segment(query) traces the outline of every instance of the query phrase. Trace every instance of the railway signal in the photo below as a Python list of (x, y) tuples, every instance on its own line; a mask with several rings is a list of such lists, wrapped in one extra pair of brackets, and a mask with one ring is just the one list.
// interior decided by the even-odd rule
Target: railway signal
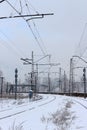
[(18, 69), (16, 67), (15, 72), (15, 99), (17, 99), (17, 83), (18, 79), (17, 81), (18, 75)]

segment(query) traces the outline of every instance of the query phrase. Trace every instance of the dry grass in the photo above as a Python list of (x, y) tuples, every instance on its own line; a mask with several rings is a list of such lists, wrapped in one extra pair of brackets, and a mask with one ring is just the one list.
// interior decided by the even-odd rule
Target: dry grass
[(48, 130), (47, 127), (50, 123), (54, 124), (55, 127), (56, 125), (56, 129), (54, 130), (68, 130), (70, 127), (72, 123), (75, 118), (74, 114), (73, 116), (72, 114), (69, 110), (70, 107), (71, 109), (72, 101), (71, 103), (70, 101), (66, 103), (65, 107), (60, 110), (58, 110), (54, 113), (49, 115), (51, 116), (47, 117), (43, 116), (41, 119), (42, 122), (48, 124), (46, 126), (46, 130)]
[(23, 125), (24, 122), (23, 122), (18, 125), (15, 124), (15, 120), (12, 125), (9, 129), (10, 130), (24, 130)]

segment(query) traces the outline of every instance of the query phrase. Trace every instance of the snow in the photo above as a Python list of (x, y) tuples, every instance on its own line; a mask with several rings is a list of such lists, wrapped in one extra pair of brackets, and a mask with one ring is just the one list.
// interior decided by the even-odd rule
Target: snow
[[(87, 130), (87, 110), (86, 108), (87, 104), (87, 100), (83, 98), (75, 97), (64, 96), (58, 95), (53, 95), (47, 94), (49, 95), (39, 95), (43, 97), (42, 99), (34, 101), (30, 100), (27, 98), (18, 100), (10, 99), (0, 99), (0, 126), (1, 130)], [(58, 123), (54, 124), (52, 120), (58, 119)], [(52, 119), (52, 115), (54, 114), (55, 115), (54, 119)], [(60, 124), (58, 118), (62, 119)], [(64, 120), (64, 116), (66, 116), (65, 119), (67, 120)], [(67, 125), (66, 125), (65, 123), (67, 123)], [(68, 113), (68, 117), (67, 115)], [(67, 128), (65, 127), (67, 126)], [(62, 129), (63, 128), (65, 129)]]

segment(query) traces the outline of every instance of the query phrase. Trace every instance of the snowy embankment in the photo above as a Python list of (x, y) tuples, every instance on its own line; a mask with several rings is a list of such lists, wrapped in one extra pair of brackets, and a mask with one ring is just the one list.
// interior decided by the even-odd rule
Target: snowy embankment
[[(28, 98), (24, 99), (13, 100), (11, 99), (1, 99), (0, 102), (0, 126), (1, 130), (87, 130), (87, 123), (86, 125), (87, 117), (87, 110), (86, 105), (87, 107), (87, 101), (81, 98), (77, 98), (64, 96), (56, 95), (41, 95), (40, 97), (41, 99), (39, 100), (30, 101)], [(43, 97), (42, 99), (41, 97), (41, 96)]]

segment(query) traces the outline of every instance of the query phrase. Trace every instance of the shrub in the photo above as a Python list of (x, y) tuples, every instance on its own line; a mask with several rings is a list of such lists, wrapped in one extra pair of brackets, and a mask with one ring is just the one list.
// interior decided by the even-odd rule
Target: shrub
[[(71, 106), (72, 102), (68, 101), (65, 105), (65, 107), (64, 107), (60, 110), (58, 110), (54, 113), (49, 115), (51, 116), (47, 118), (43, 116), (42, 116), (41, 120), (43, 123), (47, 123), (48, 126), (49, 121), (50, 122), (54, 124), (54, 127), (55, 125), (58, 130), (68, 130), (68, 128), (70, 128), (72, 122), (75, 118), (74, 114), (73, 116), (72, 114), (69, 110), (69, 109)], [(47, 128), (47, 126), (45, 127)]]

